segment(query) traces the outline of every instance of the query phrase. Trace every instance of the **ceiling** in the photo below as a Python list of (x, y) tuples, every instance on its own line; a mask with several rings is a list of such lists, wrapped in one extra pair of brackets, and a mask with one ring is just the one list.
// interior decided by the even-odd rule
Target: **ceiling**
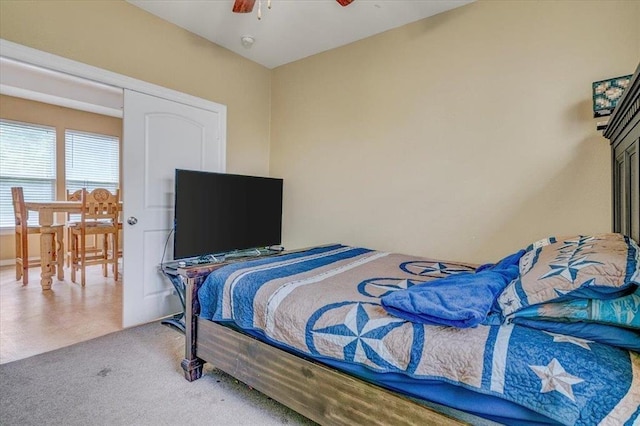
[[(257, 18), (258, 0), (251, 14), (232, 13), (233, 0), (126, 0), (130, 3), (266, 67), (272, 68), (356, 41), (469, 3), (474, 0), (356, 0), (347, 7), (342, 7), (334, 0), (272, 0), (272, 8), (267, 10), (267, 0), (262, 0), (262, 19)], [(255, 41), (250, 48), (243, 47), (241, 40), (243, 36), (251, 36)]]

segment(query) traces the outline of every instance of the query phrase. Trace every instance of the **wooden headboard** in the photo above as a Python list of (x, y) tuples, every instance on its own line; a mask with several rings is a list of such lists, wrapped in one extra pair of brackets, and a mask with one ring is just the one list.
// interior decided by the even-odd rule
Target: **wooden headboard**
[(612, 165), (612, 215), (613, 219), (612, 230), (632, 237), (636, 242), (640, 242), (640, 64), (639, 64), (624, 94), (615, 109), (604, 132), (604, 136), (611, 141)]

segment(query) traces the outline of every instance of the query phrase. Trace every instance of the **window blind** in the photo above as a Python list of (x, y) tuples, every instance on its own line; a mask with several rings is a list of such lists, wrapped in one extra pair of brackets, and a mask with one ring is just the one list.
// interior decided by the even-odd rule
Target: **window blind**
[(65, 130), (65, 158), (66, 188), (70, 193), (83, 187), (90, 191), (99, 187), (108, 189), (113, 192), (119, 187), (119, 138), (111, 136), (87, 133), (73, 130)]
[[(10, 187), (22, 186), (26, 201), (50, 201), (55, 198), (56, 162), (55, 152), (56, 144), (56, 137), (55, 128), (5, 120), (0, 120), (0, 227), (13, 227), (15, 223)], [(37, 214), (29, 218), (29, 225), (37, 225), (38, 221)]]

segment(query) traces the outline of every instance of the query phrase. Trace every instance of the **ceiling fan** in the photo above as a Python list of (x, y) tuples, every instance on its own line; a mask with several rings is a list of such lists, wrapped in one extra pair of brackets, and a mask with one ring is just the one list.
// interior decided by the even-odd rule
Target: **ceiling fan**
[[(252, 12), (256, 0), (235, 0), (233, 7), (233, 12), (238, 13), (248, 13)], [(348, 6), (354, 0), (335, 0), (342, 6)], [(268, 6), (270, 9), (270, 0)]]

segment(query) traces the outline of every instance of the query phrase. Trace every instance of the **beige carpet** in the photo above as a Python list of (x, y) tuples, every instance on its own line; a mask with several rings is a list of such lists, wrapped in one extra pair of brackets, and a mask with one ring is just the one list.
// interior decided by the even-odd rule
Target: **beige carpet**
[(129, 329), (29, 358), (0, 365), (0, 425), (278, 425), (310, 425), (314, 423), (221, 372), (206, 364), (202, 379), (190, 383), (183, 378), (180, 362), (183, 356), (183, 335), (158, 323), (152, 323)]

